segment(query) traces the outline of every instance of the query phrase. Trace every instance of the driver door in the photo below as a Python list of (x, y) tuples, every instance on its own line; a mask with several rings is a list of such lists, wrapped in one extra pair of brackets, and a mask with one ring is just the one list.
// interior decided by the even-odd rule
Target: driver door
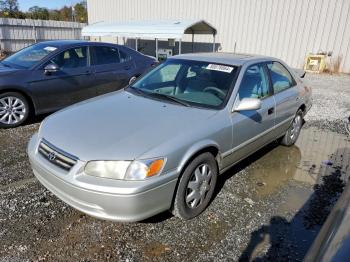
[(261, 100), (261, 108), (257, 110), (234, 112), (231, 113), (231, 118), (233, 130), (233, 138), (232, 153), (230, 156), (230, 163), (234, 163), (244, 158), (257, 150), (273, 138), (271, 130), (273, 130), (275, 122), (275, 101), (272, 92), (266, 66), (264, 63), (260, 63), (248, 67), (244, 73), (235, 101), (235, 108), (243, 98), (257, 98)]
[[(31, 91), (38, 101), (38, 108), (42, 109), (41, 113), (53, 111), (92, 97), (96, 96), (96, 89), (94, 85), (94, 80), (89, 63), (89, 51), (87, 46), (81, 46), (65, 50), (48, 61), (39, 69), (33, 70), (31, 78), (28, 84)], [(44, 67), (52, 62), (59, 66), (59, 71), (45, 74)]]

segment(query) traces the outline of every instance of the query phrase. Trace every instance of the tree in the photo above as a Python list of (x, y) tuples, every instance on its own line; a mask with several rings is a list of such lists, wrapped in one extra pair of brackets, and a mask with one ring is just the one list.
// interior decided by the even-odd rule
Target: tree
[(34, 6), (28, 9), (27, 17), (33, 19), (48, 20), (49, 18), (49, 12), (47, 8), (45, 8), (37, 6)]
[(60, 13), (60, 11), (58, 10), (49, 10), (49, 20), (55, 20), (57, 21), (61, 20)]
[(65, 21), (72, 21), (72, 8), (67, 6), (65, 6), (59, 10), (60, 14), (60, 20)]
[(81, 3), (77, 3), (74, 7), (75, 16), (76, 22), (80, 22), (85, 23), (87, 22), (87, 12), (86, 3), (84, 2), (79, 2)]
[(23, 14), (23, 13), (19, 11), (19, 5), (17, 0), (0, 0), (0, 16), (3, 17), (16, 18), (20, 18)]

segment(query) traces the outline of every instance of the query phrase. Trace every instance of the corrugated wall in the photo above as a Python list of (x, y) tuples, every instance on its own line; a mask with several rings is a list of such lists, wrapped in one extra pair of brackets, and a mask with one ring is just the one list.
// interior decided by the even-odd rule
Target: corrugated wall
[(217, 42), (221, 44), (221, 51), (231, 51), (269, 55), (281, 58), (294, 67), (303, 67), (305, 55), (309, 53), (324, 52), (332, 52), (329, 62), (334, 63), (340, 58), (340, 70), (350, 73), (350, 0), (211, 0), (88, 0), (88, 7), (89, 23), (100, 21), (111, 21), (136, 19), (137, 20), (147, 19), (194, 18), (204, 19), (214, 25), (218, 30)]
[(81, 39), (81, 28), (86, 25), (82, 23), (77, 23), (61, 21), (42, 20), (22, 19), (18, 19), (0, 18), (0, 44), (1, 50), (9, 52), (14, 52), (36, 42), (48, 40), (63, 39)]

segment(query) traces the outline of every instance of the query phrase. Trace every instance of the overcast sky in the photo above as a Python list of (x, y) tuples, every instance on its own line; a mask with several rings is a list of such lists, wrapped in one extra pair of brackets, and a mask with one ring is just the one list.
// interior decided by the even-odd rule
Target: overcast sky
[(20, 6), (20, 10), (25, 11), (29, 10), (27, 9), (29, 8), (36, 5), (41, 7), (45, 7), (49, 9), (58, 9), (64, 6), (65, 5), (69, 6), (78, 2), (81, 2), (81, 0), (18, 0), (19, 6)]

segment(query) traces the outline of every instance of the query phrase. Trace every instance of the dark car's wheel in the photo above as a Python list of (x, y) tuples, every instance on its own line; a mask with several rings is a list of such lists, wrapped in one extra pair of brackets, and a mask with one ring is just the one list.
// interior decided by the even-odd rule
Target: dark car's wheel
[(6, 93), (0, 94), (0, 128), (9, 128), (16, 127), (22, 124), (28, 118), (29, 112), (29, 106), (28, 102), (24, 96), (18, 93), (14, 92), (8, 92)]
[(214, 157), (211, 153), (203, 153), (195, 158), (185, 169), (181, 177), (173, 204), (172, 212), (174, 215), (183, 219), (190, 219), (196, 217), (206, 209), (213, 195), (217, 181), (218, 169), (216, 161)]
[(131, 77), (129, 81), (129, 85), (131, 85), (137, 78), (137, 76), (132, 76), (134, 77)]
[(301, 130), (303, 123), (303, 112), (300, 110), (298, 110), (293, 120), (292, 124), (285, 134), (281, 139), (281, 144), (287, 146), (292, 146), (297, 140)]

